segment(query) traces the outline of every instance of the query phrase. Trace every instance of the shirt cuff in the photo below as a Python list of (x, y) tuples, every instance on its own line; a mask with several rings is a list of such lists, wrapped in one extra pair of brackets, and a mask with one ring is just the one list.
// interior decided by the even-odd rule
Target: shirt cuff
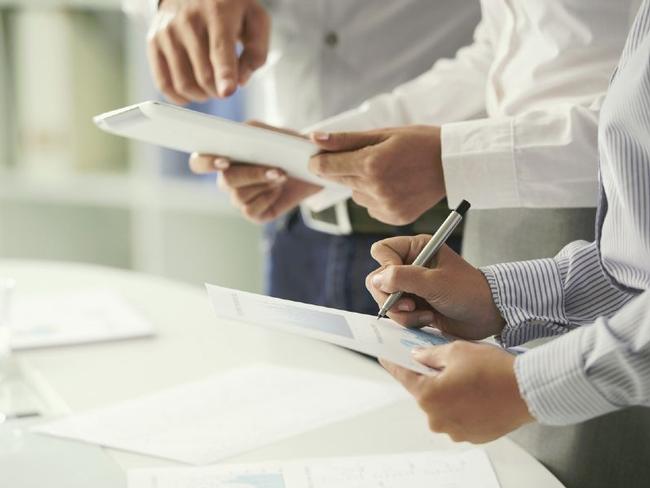
[(448, 202), (451, 208), (457, 206), (463, 198), (470, 201), (473, 208), (486, 209), (491, 208), (522, 207), (519, 195), (514, 155), (514, 118), (496, 118), (446, 124), (441, 128), (442, 160)]
[(564, 314), (562, 283), (559, 270), (553, 259), (538, 260), (499, 264), (480, 268), (490, 287), (494, 302), (506, 323), (498, 339), (506, 348), (523, 344), (532, 340), (556, 335), (566, 332), (569, 323)]
[(515, 359), (515, 372), (521, 395), (525, 401), (532, 416), (543, 425), (566, 425), (580, 422), (613, 411), (618, 408), (607, 400), (590, 381), (587, 375), (584, 359), (585, 341), (589, 326), (585, 326), (537, 348), (533, 348)]

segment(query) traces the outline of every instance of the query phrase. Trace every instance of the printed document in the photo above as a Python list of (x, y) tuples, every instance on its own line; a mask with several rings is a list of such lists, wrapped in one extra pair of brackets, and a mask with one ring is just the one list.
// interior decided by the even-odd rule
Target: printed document
[(109, 341), (148, 336), (153, 334), (153, 326), (118, 293), (107, 289), (91, 289), (60, 292), (35, 295), (17, 296), (12, 315), (12, 349), (25, 349)]
[(378, 319), (374, 316), (360, 314), (284, 300), (206, 284), (209, 295), (217, 316), (292, 333), (334, 344), (379, 358), (383, 358), (417, 372), (431, 374), (436, 372), (411, 358), (411, 351), (414, 347), (446, 344), (450, 339), (434, 329), (428, 328), (418, 330), (404, 328), (388, 319)]
[(362, 379), (287, 368), (268, 364), (261, 364), (234, 370), (199, 381), (169, 389), (155, 394), (34, 427), (36, 432), (93, 443), (105, 446), (198, 465), (210, 464), (239, 453), (276, 442), (407, 398), (405, 391), (395, 382), (379, 382)]
[(201, 468), (165, 468), (132, 470), (128, 472), (128, 488), (422, 488), (499, 488), (499, 484), (486, 453), (478, 448), (461, 452), (419, 452), (377, 456), (341, 458), (244, 465), (224, 465)]

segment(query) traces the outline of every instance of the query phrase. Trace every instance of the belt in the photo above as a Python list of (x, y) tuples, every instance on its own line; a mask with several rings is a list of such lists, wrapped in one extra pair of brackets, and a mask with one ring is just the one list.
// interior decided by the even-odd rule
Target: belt
[[(431, 234), (439, 227), (449, 214), (449, 209), (445, 200), (427, 211), (414, 222), (404, 226), (395, 226), (383, 223), (371, 217), (366, 209), (358, 205), (350, 199), (320, 212), (314, 212), (303, 206), (301, 210), (303, 219), (306, 225), (315, 230), (336, 235), (360, 234), (375, 235), (402, 235), (426, 233)], [(462, 232), (462, 226), (459, 226), (454, 233), (459, 236)]]

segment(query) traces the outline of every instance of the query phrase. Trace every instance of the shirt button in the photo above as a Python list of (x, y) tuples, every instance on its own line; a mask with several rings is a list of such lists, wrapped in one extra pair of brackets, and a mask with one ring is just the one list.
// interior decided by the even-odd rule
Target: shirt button
[(324, 40), (325, 44), (328, 46), (333, 48), (333, 47), (337, 46), (339, 42), (339, 38), (336, 32), (332, 31), (330, 31), (325, 35)]

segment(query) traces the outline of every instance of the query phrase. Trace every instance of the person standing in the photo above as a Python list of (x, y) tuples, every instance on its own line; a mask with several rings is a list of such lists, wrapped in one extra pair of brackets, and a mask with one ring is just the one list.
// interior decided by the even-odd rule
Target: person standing
[(368, 277), (367, 284), (380, 305), (391, 292), (402, 289), (413, 295), (402, 299), (402, 307), (389, 312), (393, 319), (406, 326), (418, 326), (421, 313), (435, 314), (434, 326), (470, 340), (497, 335), (503, 345), (509, 347), (547, 336), (554, 339), (516, 357), (491, 345), (466, 342), (414, 351), (417, 359), (442, 371), (438, 376), (424, 377), (387, 363), (385, 367), (411, 391), (428, 414), (431, 429), (449, 433), (454, 439), (486, 442), (523, 426), (544, 461), (567, 486), (578, 488), (646, 487), (649, 479), (650, 391), (650, 133), (650, 0), (645, 0), (633, 25), (602, 107), (599, 130), (600, 185), (596, 240), (571, 242), (554, 258), (498, 264), (477, 269), (445, 247), (439, 253), (435, 270), (408, 265), (427, 242), (427, 236), (399, 237), (375, 244), (373, 252), (381, 267)]
[[(399, 2), (388, 0), (361, 0), (346, 2), (331, 0), (300, 1), (296, 0), (162, 0), (151, 24), (149, 40), (149, 56), (155, 81), (163, 93), (172, 101), (182, 103), (229, 96), (240, 86), (249, 85), (247, 93), (252, 114), (266, 122), (298, 130), (357, 105), (371, 95), (390, 90), (425, 71), (439, 58), (451, 56), (462, 46), (469, 42), (480, 17), (478, 1), (410, 0)], [(371, 219), (363, 208), (347, 202), (357, 217), (344, 236), (338, 226), (312, 220), (305, 222), (296, 208), (267, 224), (265, 231), (267, 255), (267, 293), (277, 297), (367, 313), (375, 305), (363, 285), (363, 278), (374, 267), (369, 252), (371, 243), (381, 237), (431, 229), (445, 218), (444, 208), (433, 210), (413, 225), (403, 229)], [(237, 43), (241, 44), (241, 53), (237, 55)], [(301, 271), (310, 268), (309, 277)]]

